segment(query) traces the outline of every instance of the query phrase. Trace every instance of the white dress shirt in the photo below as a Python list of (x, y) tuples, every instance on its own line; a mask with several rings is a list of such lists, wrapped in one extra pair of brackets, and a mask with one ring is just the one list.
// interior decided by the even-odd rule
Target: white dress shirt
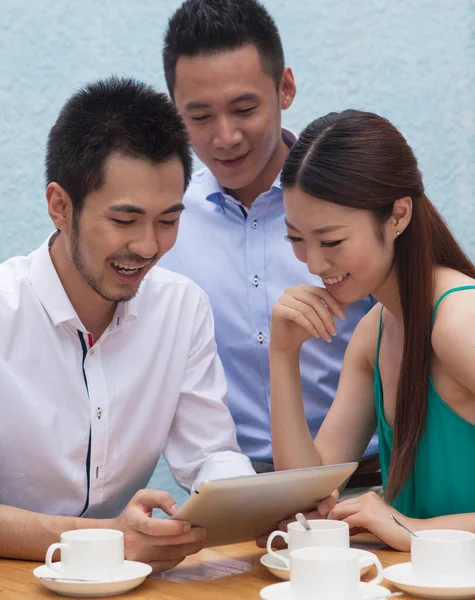
[(27, 257), (12, 258), (0, 265), (0, 503), (43, 513), (104, 518), (118, 515), (136, 491), (146, 486), (162, 452), (178, 484), (189, 489), (207, 480), (254, 473), (248, 458), (239, 452), (233, 421), (224, 402), (226, 387), (224, 373), (216, 351), (213, 322), (207, 295), (187, 278), (157, 267), (148, 272), (134, 300), (118, 305), (113, 320), (101, 337), (92, 345), (92, 338), (79, 319), (58, 277), (46, 243)]

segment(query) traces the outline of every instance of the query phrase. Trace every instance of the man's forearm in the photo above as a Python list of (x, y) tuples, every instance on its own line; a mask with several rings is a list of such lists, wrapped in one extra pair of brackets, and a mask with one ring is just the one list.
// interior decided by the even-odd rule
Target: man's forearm
[(109, 528), (113, 527), (114, 520), (85, 519), (78, 517), (60, 516), (37, 513), (5, 505), (0, 505), (0, 557), (30, 560), (43, 560), (47, 549), (51, 544), (59, 541), (61, 533), (69, 530), (91, 528)]

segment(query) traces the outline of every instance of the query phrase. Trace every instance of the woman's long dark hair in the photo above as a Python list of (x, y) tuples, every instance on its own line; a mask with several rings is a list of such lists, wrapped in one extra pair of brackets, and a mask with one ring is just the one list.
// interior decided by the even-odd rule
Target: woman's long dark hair
[(385, 493), (389, 501), (394, 500), (407, 481), (411, 473), (419, 442), (426, 423), (431, 356), (431, 317), (433, 308), (434, 270), (436, 266), (445, 266), (475, 278), (475, 266), (464, 253), (442, 218), (425, 194), (421, 175), (413, 151), (401, 133), (387, 120), (375, 114), (347, 109), (341, 113), (331, 113), (314, 121), (307, 126), (290, 152), (284, 166), (281, 179), (284, 189), (296, 186), (314, 197), (343, 206), (371, 211), (381, 225), (391, 216), (395, 201), (408, 196), (412, 198), (413, 208), (411, 221), (404, 231), (395, 241), (395, 263), (402, 310), (404, 333), (403, 354), (398, 386), (394, 428), (394, 438), (389, 473)]

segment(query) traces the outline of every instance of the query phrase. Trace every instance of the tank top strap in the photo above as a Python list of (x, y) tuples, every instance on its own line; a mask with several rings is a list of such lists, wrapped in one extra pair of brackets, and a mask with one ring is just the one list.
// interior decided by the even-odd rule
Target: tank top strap
[(379, 357), (381, 341), (382, 327), (382, 322), (383, 312), (384, 306), (381, 307), (380, 315), (378, 333), (377, 345), (376, 350), (376, 360), (375, 365), (378, 365), (379, 361)]
[[(459, 291), (461, 291), (471, 289), (475, 289), (475, 285), (469, 285), (465, 286), (461, 286), (453, 288), (450, 289), (446, 291), (440, 296), (436, 302), (433, 310), (432, 315), (431, 327), (433, 326), (437, 310), (439, 305), (444, 298), (452, 293)], [(378, 343), (379, 345), (379, 340)]]

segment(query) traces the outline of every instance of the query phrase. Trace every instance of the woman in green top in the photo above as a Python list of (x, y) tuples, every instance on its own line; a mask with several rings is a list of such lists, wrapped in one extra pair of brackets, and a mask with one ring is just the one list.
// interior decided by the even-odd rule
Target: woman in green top
[[(454, 528), (475, 531), (475, 365), (475, 269), (424, 192), (422, 179), (413, 152), (402, 135), (385, 119), (370, 113), (348, 111), (330, 114), (310, 124), (290, 152), (282, 173), (287, 230), (296, 256), (323, 280), (324, 287), (301, 286), (287, 289), (272, 312), (270, 345), (272, 442), (276, 469), (286, 469), (359, 460), (378, 425), (385, 501), (371, 493), (336, 504), (331, 498), (320, 505), (319, 513), (347, 521), (353, 530), (369, 530), (396, 549), (409, 549), (409, 536), (389, 518), (391, 511), (411, 529)], [(303, 408), (299, 369), (300, 346), (313, 335), (329, 341), (338, 333), (338, 319), (344, 318), (343, 306), (371, 294), (380, 302), (361, 320), (348, 346), (334, 403), (315, 439), (311, 439)]]

